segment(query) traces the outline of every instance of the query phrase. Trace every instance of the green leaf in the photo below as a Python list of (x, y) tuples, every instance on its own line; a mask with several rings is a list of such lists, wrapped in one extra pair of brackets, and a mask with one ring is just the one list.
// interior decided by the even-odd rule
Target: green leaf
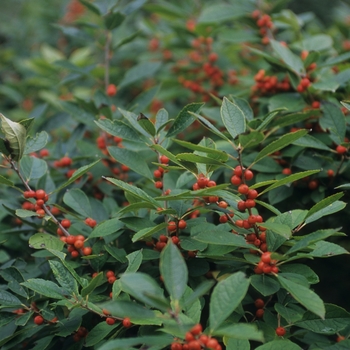
[(27, 138), (25, 147), (24, 154), (28, 154), (34, 152), (35, 152), (44, 148), (48, 141), (48, 135), (45, 131), (41, 131), (41, 132), (36, 134), (35, 138), (29, 137)]
[(84, 346), (89, 347), (91, 347), (97, 344), (103, 340), (107, 338), (107, 337), (115, 328), (119, 326), (119, 324), (117, 323), (113, 325), (109, 325), (105, 322), (100, 322), (94, 327), (90, 330), (85, 340), (84, 345)]
[(79, 2), (80, 2), (91, 11), (96, 14), (99, 15), (101, 15), (99, 8), (92, 3), (86, 0), (79, 0)]
[(200, 110), (204, 104), (205, 103), (193, 103), (186, 105), (179, 113), (175, 119), (174, 122), (168, 131), (166, 135), (167, 138), (175, 136), (184, 130), (194, 122), (195, 118), (191, 113), (199, 113)]
[(303, 62), (300, 57), (292, 53), (288, 47), (286, 47), (277, 41), (273, 40), (270, 40), (270, 43), (274, 52), (290, 69), (298, 75), (305, 72)]
[(73, 295), (77, 295), (79, 294), (77, 282), (74, 278), (64, 266), (61, 262), (52, 260), (49, 260), (49, 264), (54, 275), (56, 279), (63, 289), (64, 288), (69, 294)]
[(193, 292), (187, 296), (185, 293), (183, 300), (182, 298), (182, 303), (184, 308), (190, 307), (198, 298), (209, 292), (209, 291), (213, 286), (215, 282), (212, 280), (206, 280), (199, 284)]
[(104, 23), (107, 30), (112, 30), (120, 26), (124, 20), (125, 20), (126, 16), (119, 12), (113, 13), (114, 12), (109, 12), (104, 18)]
[(323, 112), (319, 121), (321, 127), (325, 130), (330, 130), (330, 136), (335, 143), (340, 144), (344, 141), (345, 134), (346, 130), (346, 125), (345, 118), (340, 108), (332, 103), (328, 102), (323, 102), (321, 105), (321, 109)]
[(104, 237), (112, 234), (115, 233), (124, 227), (124, 223), (118, 218), (113, 218), (103, 222), (96, 226), (93, 230), (89, 235), (89, 238)]
[(315, 244), (315, 247), (313, 251), (309, 253), (311, 255), (309, 256), (318, 257), (329, 257), (344, 254), (349, 254), (349, 252), (341, 246), (334, 243), (322, 241), (320, 241)]
[(118, 88), (123, 88), (140, 80), (145, 79), (149, 77), (153, 77), (155, 74), (160, 68), (162, 64), (161, 62), (142, 62), (129, 69), (128, 69), (124, 77), (120, 83)]
[(115, 49), (119, 48), (128, 43), (132, 41), (139, 35), (141, 31), (139, 30), (134, 33), (123, 38), (114, 45), (113, 44), (113, 49)]
[(301, 172), (294, 174), (290, 175), (275, 182), (271, 185), (269, 186), (261, 192), (260, 191), (259, 196), (273, 189), (293, 182), (306, 177), (314, 174), (320, 172), (320, 170), (311, 170), (307, 171)]
[(211, 23), (216, 24), (230, 20), (236, 19), (245, 15), (249, 12), (244, 5), (236, 1), (235, 6), (228, 4), (217, 4), (213, 5), (211, 4), (203, 9), (197, 20), (199, 24), (206, 24)]
[[(196, 151), (207, 153), (208, 155), (212, 155), (216, 157), (214, 158), (218, 160), (224, 161), (224, 162), (228, 160), (228, 156), (226, 152), (212, 148), (200, 145), (193, 144), (193, 143), (181, 140), (175, 139), (173, 141), (182, 146), (189, 149)], [(206, 140), (214, 147), (215, 147), (215, 142), (210, 139)]]
[(223, 341), (226, 346), (226, 350), (237, 350), (235, 349), (244, 350), (251, 350), (250, 344), (248, 340), (237, 339), (228, 337), (224, 337)]
[(137, 250), (139, 251), (135, 251), (127, 255), (126, 257), (128, 260), (128, 266), (125, 272), (126, 273), (136, 272), (139, 268), (141, 265), (143, 257), (142, 252), (142, 250)]
[(115, 146), (111, 146), (106, 148), (111, 156), (119, 162), (127, 166), (134, 171), (139, 174), (149, 179), (153, 179), (153, 175), (150, 170), (147, 162), (144, 156), (137, 152), (130, 150), (126, 148), (122, 148)]
[(91, 280), (88, 285), (84, 287), (81, 291), (81, 295), (83, 298), (87, 296), (93, 292), (102, 282), (104, 278), (103, 272), (100, 272), (98, 275), (91, 279)]
[(155, 209), (159, 207), (160, 206), (158, 202), (156, 201), (145, 192), (139, 188), (136, 187), (117, 179), (106, 177), (105, 179), (110, 182), (117, 186), (123, 190), (133, 195), (138, 198), (147, 202), (148, 202), (153, 205)]
[(135, 242), (141, 240), (147, 240), (147, 238), (152, 237), (152, 235), (164, 229), (168, 224), (164, 222), (165, 223), (161, 223), (153, 227), (147, 227), (136, 232), (132, 238), (132, 242)]
[(264, 131), (268, 125), (272, 122), (276, 115), (281, 111), (285, 110), (285, 108), (278, 108), (280, 109), (270, 111), (263, 119), (263, 121), (256, 130), (259, 131)]
[(311, 312), (305, 312), (303, 319), (296, 323), (295, 325), (302, 328), (307, 329), (313, 332), (323, 334), (335, 334), (342, 330), (349, 324), (350, 320), (350, 314), (344, 309), (338, 306), (330, 304), (325, 304), (326, 313), (324, 320), (320, 319), (314, 314)]
[(66, 192), (63, 197), (63, 202), (79, 214), (86, 218), (91, 217), (93, 216), (92, 211), (89, 200), (86, 194), (82, 190), (75, 188)]
[(252, 131), (247, 134), (243, 134), (239, 135), (239, 144), (244, 148), (254, 147), (260, 144), (264, 139), (264, 134), (261, 132), (256, 131)]
[(287, 146), (303, 136), (307, 134), (308, 130), (298, 130), (298, 131), (286, 134), (280, 137), (276, 140), (272, 142), (261, 150), (256, 157), (254, 161), (254, 163), (256, 163), (267, 156)]
[(238, 324), (234, 324), (227, 326), (221, 327), (215, 330), (213, 333), (214, 336), (224, 336), (237, 339), (245, 339), (257, 341), (264, 342), (264, 335), (262, 331), (257, 329), (259, 328), (254, 324), (236, 323)]
[(324, 320), (325, 317), (325, 307), (323, 302), (317, 294), (304, 286), (288, 279), (284, 277), (282, 273), (277, 275), (277, 278), (282, 287), (288, 291), (292, 296), (294, 298), (307, 309), (317, 315)]
[(58, 251), (62, 250), (64, 246), (64, 242), (63, 242), (59, 239), (56, 237), (49, 234), (37, 233), (30, 237), (29, 241), (29, 245), (31, 248), (38, 249), (53, 249)]
[(323, 240), (331, 236), (337, 232), (337, 230), (333, 229), (327, 229), (323, 230), (319, 230), (315, 232), (309, 234), (305, 236), (299, 237), (298, 236), (298, 240), (300, 238), (301, 239), (297, 241), (294, 246), (289, 249), (286, 253), (286, 255), (289, 255), (305, 248), (314, 243), (318, 241)]
[(256, 350), (282, 350), (280, 349), (287, 350), (302, 350), (302, 348), (296, 344), (288, 340), (275, 340), (270, 342), (269, 342), (256, 348)]
[(41, 295), (45, 296), (49, 298), (58, 299), (66, 299), (67, 294), (65, 290), (53, 282), (51, 281), (38, 278), (34, 279), (28, 279), (27, 282), (20, 283), (24, 286), (28, 288)]
[(137, 119), (137, 120), (139, 124), (150, 136), (154, 137), (156, 134), (156, 130), (154, 124), (142, 113), (140, 113)]
[(135, 273), (129, 273), (123, 274), (119, 281), (121, 285), (122, 290), (145, 304), (151, 307), (166, 311), (170, 306), (164, 296), (163, 291), (152, 277), (144, 273), (137, 272)]
[(13, 187), (14, 185), (14, 183), (1, 175), (0, 176), (0, 184), (3, 184), (7, 186)]
[(184, 160), (189, 162), (196, 163), (211, 165), (216, 165), (222, 167), (228, 167), (223, 163), (219, 161), (209, 157), (202, 156), (192, 153), (180, 153), (176, 156), (178, 160)]
[(231, 102), (225, 97), (224, 97), (220, 111), (221, 118), (227, 130), (234, 139), (239, 135), (245, 132), (246, 128), (246, 117), (242, 109), (237, 105)]
[(19, 123), (14, 122), (4, 116), (0, 112), (1, 123), (1, 127), (2, 131), (5, 135), (6, 140), (9, 142), (9, 147), (7, 147), (10, 151), (11, 158), (16, 161), (18, 161), (22, 158), (25, 147), (26, 139), (26, 134), (27, 132), (25, 127)]
[(321, 214), (324, 215), (329, 215), (326, 213), (333, 213), (331, 205), (343, 196), (343, 192), (340, 192), (325, 198), (319, 202), (314, 205), (308, 212), (305, 218), (305, 222), (308, 223), (312, 222), (316, 220), (320, 217), (319, 215), (321, 210), (322, 210)]
[(269, 276), (265, 275), (252, 275), (251, 278), (251, 285), (259, 292), (264, 296), (267, 296), (272, 295), (277, 292), (280, 288), (279, 284), (276, 280)]
[(115, 119), (116, 120), (105, 119), (101, 119), (95, 122), (101, 129), (114, 136), (117, 136), (127, 140), (135, 141), (139, 141), (141, 142), (145, 140), (143, 137), (130, 126), (123, 122), (123, 121)]
[(166, 110), (163, 108), (162, 108), (157, 112), (156, 116), (155, 127), (157, 131), (158, 134), (162, 128), (169, 120), (169, 116), (167, 110)]
[(155, 349), (164, 349), (173, 342), (173, 336), (169, 335), (159, 335), (161, 336), (154, 335), (149, 336), (141, 336), (134, 338), (122, 338), (106, 341), (102, 346), (97, 349), (102, 350), (106, 350), (127, 349), (131, 349), (132, 346), (140, 345), (152, 347), (153, 345)]
[(252, 245), (247, 244), (243, 236), (236, 235), (231, 232), (225, 231), (223, 229), (212, 227), (203, 227), (203, 229), (197, 234), (192, 237), (194, 239), (205, 243), (219, 245), (233, 246), (247, 248), (252, 248)]
[(263, 223), (260, 225), (275, 233), (287, 239), (289, 239), (291, 236), (292, 235), (291, 228), (287, 225), (279, 223), (267, 221)]
[(240, 98), (236, 96), (230, 95), (230, 101), (234, 103), (243, 113), (244, 114), (247, 121), (250, 121), (254, 119), (254, 113), (251, 107), (248, 102), (244, 99)]
[(101, 160), (99, 158), (98, 160), (94, 162), (84, 166), (77, 169), (69, 179), (69, 180), (57, 188), (52, 192), (51, 193), (57, 192), (66, 187), (77, 180), (79, 178), (86, 173), (95, 165)]
[(332, 150), (321, 141), (314, 137), (310, 135), (305, 135), (298, 140), (292, 143), (295, 145), (307, 148), (312, 148), (329, 151)]
[(250, 282), (250, 280), (246, 278), (245, 274), (242, 272), (236, 272), (225, 279), (220, 281), (214, 288), (210, 298), (209, 313), (209, 324), (211, 332), (218, 328), (225, 320), (239, 305), (245, 296), (247, 292)]
[(165, 287), (172, 298), (178, 303), (187, 288), (188, 272), (187, 267), (183, 257), (178, 247), (170, 241), (162, 251), (160, 255), (160, 272), (163, 278)]
[(346, 204), (345, 202), (339, 201), (335, 201), (335, 202), (331, 204), (327, 207), (320, 210), (316, 213), (308, 218), (305, 223), (309, 223), (318, 220), (318, 219), (327, 215), (329, 215), (339, 211), (345, 208)]
[(0, 153), (4, 154), (7, 158), (9, 156), (11, 152), (9, 148), (9, 144), (7, 140), (5, 140), (2, 138), (0, 138)]
[(17, 297), (10, 293), (4, 290), (0, 290), (0, 305), (3, 306), (11, 307), (16, 306), (21, 306), (22, 304), (22, 303)]
[(282, 305), (278, 303), (274, 303), (274, 307), (277, 313), (283, 317), (288, 323), (294, 323), (301, 320), (305, 312), (303, 308), (298, 306), (294, 304), (290, 304), (291, 307), (289, 307)]
[(20, 166), (21, 172), (27, 182), (28, 182), (33, 179), (38, 179), (40, 178), (47, 173), (48, 169), (47, 164), (44, 160), (34, 157), (28, 156), (23, 156), (20, 161)]
[(213, 125), (210, 121), (198, 114), (190, 112), (190, 114), (194, 116), (198, 120), (208, 129), (221, 138), (227, 141), (232, 142), (226, 136)]

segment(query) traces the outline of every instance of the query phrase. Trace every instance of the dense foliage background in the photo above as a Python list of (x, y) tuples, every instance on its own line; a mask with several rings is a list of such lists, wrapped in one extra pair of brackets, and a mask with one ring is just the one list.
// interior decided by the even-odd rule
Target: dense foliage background
[(3, 159), (0, 175), (0, 345), (2, 349), (81, 349), (243, 349), (345, 349), (350, 347), (348, 256), (349, 192), (350, 184), (349, 157), (350, 5), (341, 1), (289, 1), (202, 1), (120, 0), (22, 1), (4, 0), (0, 14), (0, 105), (2, 132), (0, 147)]

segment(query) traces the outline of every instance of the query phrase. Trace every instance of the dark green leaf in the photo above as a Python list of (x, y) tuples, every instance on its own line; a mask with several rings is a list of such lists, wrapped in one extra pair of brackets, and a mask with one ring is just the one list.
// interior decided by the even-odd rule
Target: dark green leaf
[(187, 266), (181, 253), (177, 246), (173, 244), (171, 240), (162, 251), (160, 257), (160, 272), (163, 278), (165, 286), (168, 292), (173, 299), (178, 303), (184, 293), (187, 286), (188, 274)]
[(216, 330), (234, 310), (238, 307), (240, 303), (246, 295), (250, 282), (250, 280), (246, 278), (245, 274), (241, 272), (236, 272), (225, 279), (219, 282), (215, 287), (211, 295), (209, 309), (210, 309), (209, 318), (209, 323), (211, 331)]
[(310, 135), (305, 135), (298, 140), (292, 143), (295, 145), (307, 148), (311, 148), (329, 151), (332, 150), (321, 141), (314, 137)]
[(310, 256), (317, 257), (329, 257), (337, 255), (345, 254), (349, 254), (349, 252), (341, 246), (334, 243), (322, 241), (320, 241), (315, 244), (314, 250), (310, 252)]
[(262, 331), (258, 330), (257, 326), (253, 324), (238, 323), (232, 325), (220, 327), (213, 332), (213, 335), (224, 336), (231, 338), (240, 339), (247, 339), (257, 341), (264, 342), (264, 336)]
[(84, 343), (86, 347), (90, 347), (95, 345), (107, 338), (107, 337), (115, 328), (119, 326), (119, 324), (117, 323), (113, 325), (109, 325), (105, 322), (102, 321), (90, 330), (86, 338)]
[(16, 306), (21, 306), (22, 304), (22, 303), (17, 297), (10, 293), (4, 290), (0, 290), (0, 305), (3, 306), (11, 307)]
[(286, 339), (287, 340), (274, 340), (258, 347), (257, 346), (256, 350), (282, 350), (280, 349), (287, 350), (302, 350), (302, 348), (296, 344)]
[(135, 251), (127, 255), (126, 257), (128, 260), (128, 266), (125, 272), (126, 273), (136, 272), (139, 268), (141, 265), (143, 257), (142, 252), (142, 250), (137, 250), (139, 251)]
[(48, 135), (45, 131), (41, 131), (39, 134), (38, 132), (34, 138), (30, 137), (27, 138), (25, 147), (24, 154), (29, 154), (33, 152), (35, 152), (42, 149), (47, 143), (48, 139)]
[(268, 296), (273, 294), (277, 292), (280, 288), (279, 284), (276, 280), (269, 276), (265, 275), (252, 275), (251, 278), (251, 285), (259, 292), (264, 296)]
[(128, 69), (124, 77), (120, 83), (118, 88), (123, 88), (129, 85), (138, 81), (149, 77), (153, 77), (157, 71), (158, 71), (162, 64), (161, 62), (142, 62), (129, 69)]
[(254, 161), (255, 164), (257, 162), (269, 155), (283, 148), (292, 143), (303, 136), (307, 134), (308, 130), (298, 130), (298, 131), (286, 134), (280, 137), (276, 140), (272, 142), (267, 146), (260, 151), (256, 157)]
[(163, 310), (167, 310), (169, 307), (168, 303), (164, 296), (163, 291), (158, 285), (154, 279), (147, 274), (143, 273), (135, 272), (137, 273), (129, 273), (123, 274), (119, 281), (121, 285), (122, 290), (145, 304), (151, 307)]
[(319, 215), (321, 210), (321, 216), (326, 215), (327, 215), (327, 213), (331, 214), (333, 212), (332, 209), (332, 204), (337, 201), (343, 196), (343, 192), (340, 192), (323, 199), (319, 202), (314, 205), (308, 212), (308, 213), (305, 218), (305, 222), (308, 223), (312, 222), (316, 220), (320, 217)]
[(59, 284), (71, 295), (75, 294), (75, 296), (79, 294), (77, 282), (61, 262), (52, 260), (49, 260), (49, 264), (54, 275)]
[(4, 116), (4, 115), (0, 114), (1, 122), (1, 128), (4, 134), (6, 139), (9, 143), (10, 154), (12, 159), (18, 162), (22, 157), (25, 148), (26, 138), (26, 134), (27, 132), (25, 127), (19, 123), (14, 122)]
[(192, 103), (187, 105), (179, 112), (179, 113), (175, 119), (173, 124), (168, 131), (166, 135), (166, 137), (171, 137), (175, 136), (184, 130), (190, 125), (194, 122), (195, 118), (191, 113), (199, 113), (200, 110), (204, 104), (205, 103)]
[(64, 246), (64, 242), (63, 242), (59, 239), (56, 237), (49, 234), (41, 233), (37, 233), (30, 237), (29, 241), (29, 245), (31, 248), (38, 249), (53, 249), (58, 251), (62, 250)]
[(317, 294), (304, 286), (297, 283), (286, 278), (281, 275), (284, 275), (280, 273), (277, 278), (283, 288), (287, 290), (295, 299), (307, 309), (317, 315), (324, 320), (325, 314), (325, 308), (323, 302)]
[(84, 174), (88, 172), (93, 166), (97, 164), (100, 160), (98, 160), (94, 162), (84, 166), (77, 169), (69, 179), (69, 180), (57, 188), (56, 187), (55, 191), (51, 192), (52, 193), (59, 191), (74, 182)]
[(108, 350), (125, 349), (129, 349), (133, 346), (141, 344), (145, 346), (155, 346), (156, 349), (161, 349), (165, 348), (173, 342), (173, 336), (169, 335), (153, 335), (149, 336), (142, 336), (134, 338), (121, 338), (108, 341), (101, 346), (98, 350)]
[(104, 278), (103, 274), (101, 271), (98, 275), (91, 279), (91, 280), (88, 285), (84, 287), (81, 291), (81, 296), (84, 297), (85, 297), (92, 293), (102, 282)]
[(34, 279), (28, 279), (27, 282), (23, 282), (22, 285), (34, 291), (40, 295), (55, 299), (65, 299), (67, 294), (67, 292), (52, 281), (51, 281), (38, 278)]
[(111, 12), (104, 17), (104, 21), (106, 29), (108, 30), (112, 30), (116, 28), (121, 25), (121, 24), (124, 20), (127, 17), (122, 14), (118, 12), (115, 13)]
[(86, 0), (79, 0), (83, 5), (89, 9), (89, 10), (98, 15), (101, 15), (99, 8), (92, 3)]
[(332, 103), (328, 102), (323, 102), (321, 105), (321, 109), (323, 113), (319, 121), (321, 127), (326, 130), (330, 130), (330, 136), (335, 143), (340, 144), (344, 141), (345, 134), (346, 128), (345, 118), (340, 108)]
[(90, 233), (89, 238), (102, 237), (104, 237), (112, 234), (118, 231), (122, 228), (124, 227), (124, 223), (117, 218), (113, 218), (103, 222), (96, 226), (92, 232)]
[(89, 200), (86, 194), (82, 190), (75, 188), (66, 192), (63, 198), (64, 203), (75, 211), (79, 214), (86, 218), (91, 217), (93, 216), (92, 211)]
[(234, 139), (239, 135), (245, 132), (246, 128), (246, 117), (242, 109), (237, 105), (231, 102), (225, 97), (224, 97), (220, 111), (221, 118), (227, 130)]
[(327, 334), (335, 334), (345, 328), (350, 321), (350, 314), (342, 308), (335, 305), (329, 304), (325, 304), (326, 311), (326, 315), (324, 321), (311, 312), (306, 312), (302, 320), (294, 324), (299, 327), (304, 328), (316, 333)]
[(34, 157), (28, 156), (23, 156), (20, 161), (20, 166), (22, 175), (24, 176), (27, 182), (33, 179), (38, 179), (40, 178), (47, 173), (48, 169), (47, 164), (44, 160)]
[(132, 242), (135, 242), (141, 240), (146, 240), (151, 237), (152, 237), (152, 235), (164, 229), (169, 224), (165, 223), (161, 223), (153, 227), (147, 227), (138, 231), (132, 238)]

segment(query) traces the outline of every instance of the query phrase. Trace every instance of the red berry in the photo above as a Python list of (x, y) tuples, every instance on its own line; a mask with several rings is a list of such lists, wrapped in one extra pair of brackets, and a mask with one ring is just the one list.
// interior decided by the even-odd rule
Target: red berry
[(38, 189), (40, 190), (36, 190), (35, 195), (36, 198), (39, 199), (44, 199), (46, 195), (46, 192), (42, 189)]
[(36, 197), (36, 192), (31, 190), (29, 191), (24, 191), (23, 195), (24, 195), (25, 198), (32, 198)]
[(132, 323), (131, 324), (130, 318), (127, 317), (123, 319), (122, 323), (125, 328), (127, 328), (131, 327)]
[(84, 241), (82, 240), (77, 240), (74, 242), (74, 246), (76, 249), (80, 249), (84, 247)]
[(117, 278), (114, 276), (112, 276), (108, 278), (108, 282), (109, 284), (113, 284), (116, 280)]
[(34, 317), (34, 322), (36, 325), (40, 325), (43, 324), (44, 320), (42, 316), (38, 315)]
[(40, 157), (44, 157), (49, 156), (50, 153), (49, 152), (47, 149), (41, 149), (39, 153)]
[(212, 338), (208, 339), (208, 340), (206, 344), (206, 347), (210, 349), (215, 349), (218, 344), (218, 342), (215, 338)]
[(226, 223), (228, 221), (228, 217), (224, 214), (225, 215), (221, 215), (219, 218), (220, 223)]
[(241, 166), (236, 166), (234, 170), (234, 175), (235, 175), (239, 177), (241, 177), (243, 172), (243, 170)]
[(163, 155), (161, 156), (160, 157), (160, 162), (163, 164), (168, 164), (169, 162), (169, 158), (167, 156)]
[(172, 242), (176, 245), (178, 244), (180, 240), (179, 239), (177, 236), (172, 236), (174, 237), (171, 237)]
[(328, 178), (329, 177), (333, 177), (334, 175), (334, 170), (330, 169), (327, 171)]
[(246, 210), (246, 206), (245, 201), (240, 201), (237, 203), (237, 207), (239, 211), (244, 211)]
[(262, 309), (265, 305), (265, 303), (262, 299), (258, 298), (260, 299), (256, 299), (254, 303), (256, 308), (258, 309)]
[(285, 335), (286, 333), (286, 331), (284, 327), (277, 327), (275, 331), (277, 336), (280, 336), (281, 337)]
[(252, 199), (247, 199), (245, 202), (246, 209), (247, 208), (251, 208), (255, 207), (256, 204), (254, 200)]
[(161, 242), (165, 242), (165, 244), (168, 240), (168, 237), (164, 235), (160, 235), (159, 237), (159, 241)]
[(228, 203), (224, 201), (220, 201), (218, 204), (219, 207), (225, 209), (228, 207)]
[(240, 185), (242, 181), (240, 177), (236, 175), (234, 175), (232, 176), (230, 182), (231, 180), (232, 185), (238, 186)]
[(115, 275), (114, 271), (110, 270), (106, 272), (106, 276), (107, 278), (115, 276)]
[(254, 189), (250, 189), (247, 194), (248, 199), (253, 199), (257, 198), (258, 194), (257, 190)]
[(111, 97), (115, 95), (116, 95), (117, 91), (117, 87), (113, 84), (109, 84), (106, 90), (106, 94)]
[(308, 188), (311, 190), (313, 190), (317, 189), (319, 184), (317, 180), (311, 180), (308, 184)]
[(264, 314), (264, 309), (257, 309), (255, 314), (256, 318), (262, 318)]
[(79, 252), (76, 250), (72, 250), (71, 253), (72, 258), (77, 258), (79, 256)]
[(93, 254), (92, 253), (92, 248), (90, 247), (87, 247), (83, 248), (83, 253), (85, 256)]
[(162, 189), (163, 187), (163, 182), (161, 181), (156, 181), (155, 183), (155, 187), (159, 189)]
[(271, 260), (271, 252), (266, 252), (262, 254), (261, 257), (261, 261), (265, 263), (266, 264), (270, 264)]
[(205, 177), (199, 177), (197, 181), (199, 188), (205, 188), (207, 185), (209, 181), (209, 179)]
[(158, 170), (155, 170), (153, 174), (155, 178), (161, 178), (162, 176), (162, 172)]
[(286, 175), (290, 175), (292, 172), (290, 168), (285, 168), (282, 170), (282, 174)]
[(167, 228), (169, 232), (173, 232), (176, 231), (177, 227), (177, 223), (176, 225), (175, 221), (170, 221), (168, 222), (168, 226)]
[(202, 333), (202, 326), (201, 324), (197, 324), (191, 328), (190, 332), (194, 335), (198, 335)]
[(106, 319), (106, 323), (109, 325), (114, 325), (115, 323), (115, 319), (110, 317), (107, 317)]
[(245, 184), (241, 184), (238, 188), (238, 192), (241, 194), (247, 194), (249, 191), (249, 187)]
[(86, 220), (85, 218), (85, 223), (92, 228), (96, 226), (97, 223), (96, 220), (95, 220), (91, 218), (87, 218)]
[(216, 186), (216, 182), (212, 180), (210, 180), (209, 182), (208, 180), (207, 187), (215, 187)]
[(244, 174), (244, 178), (249, 181), (249, 180), (253, 179), (254, 175), (252, 171), (248, 169), (246, 170), (245, 170)]
[(178, 223), (178, 228), (181, 229), (185, 229), (187, 226), (187, 224), (185, 220), (180, 220)]
[(69, 228), (71, 225), (71, 221), (68, 219), (64, 219), (61, 221), (61, 225), (65, 228)]
[(336, 152), (339, 154), (343, 154), (347, 152), (347, 148), (341, 145), (338, 145), (336, 148)]
[(183, 350), (183, 348), (182, 344), (175, 342), (171, 344), (171, 350)]
[(197, 340), (193, 340), (188, 343), (188, 350), (201, 350), (202, 348), (202, 347), (199, 341)]

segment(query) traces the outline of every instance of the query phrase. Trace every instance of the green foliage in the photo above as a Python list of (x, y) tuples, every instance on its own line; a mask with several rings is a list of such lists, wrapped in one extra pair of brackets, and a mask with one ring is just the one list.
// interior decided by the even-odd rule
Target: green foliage
[[(42, 0), (27, 3), (18, 23), (1, 24), (1, 126), (0, 151), (3, 159), (0, 174), (0, 345), (1, 349), (146, 349), (262, 349), (349, 349), (350, 319), (344, 256), (348, 255), (349, 180), (349, 96), (350, 86), (348, 26), (349, 7), (344, 3), (335, 7), (330, 28), (319, 21), (312, 12), (297, 14), (285, 8), (285, 2), (223, 1), (134, 1), (72, 0), (65, 2), (52, 1), (46, 11), (40, 11)], [(5, 1), (2, 11), (9, 18), (17, 18)]]

